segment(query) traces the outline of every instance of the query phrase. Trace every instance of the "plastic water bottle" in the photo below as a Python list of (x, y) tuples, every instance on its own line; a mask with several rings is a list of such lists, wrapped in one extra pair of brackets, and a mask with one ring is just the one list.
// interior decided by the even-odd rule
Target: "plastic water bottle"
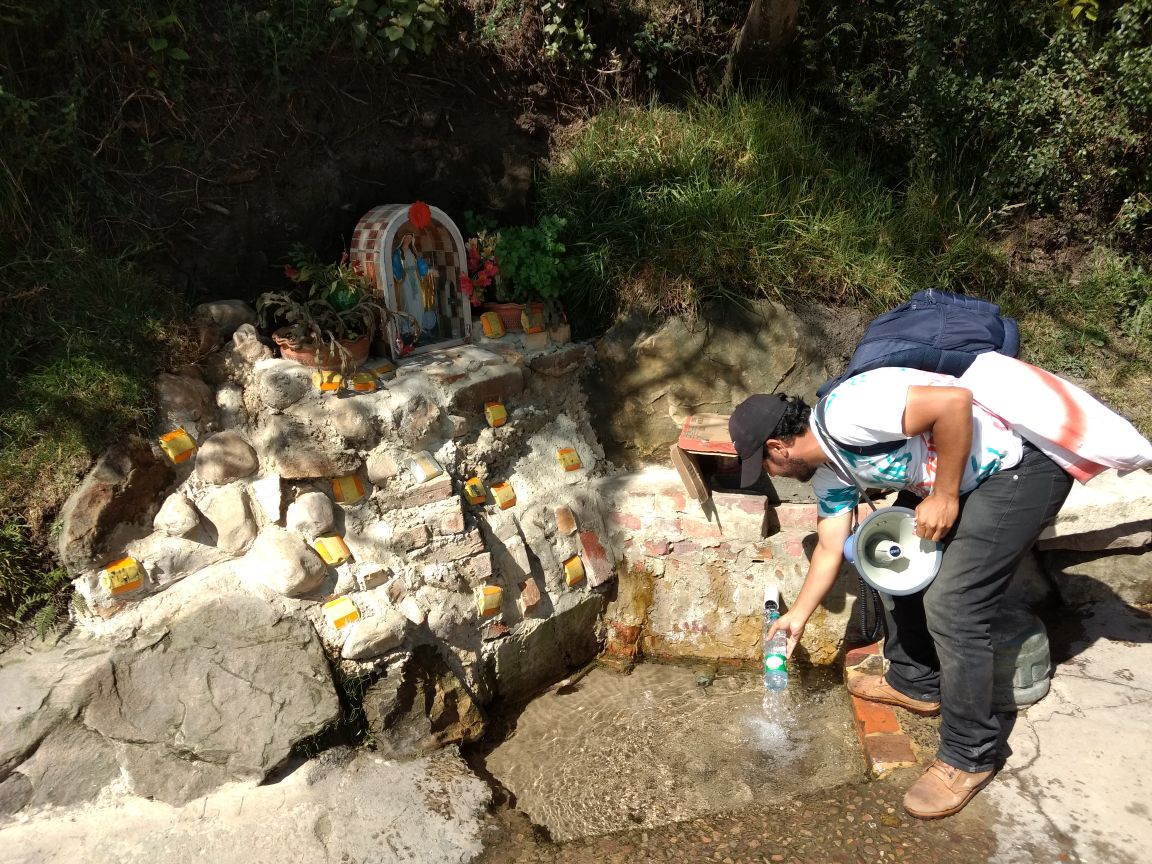
[[(778, 603), (778, 593), (770, 588), (765, 591), (763, 636), (762, 640), (764, 669), (763, 676), (765, 688), (770, 691), (781, 692), (787, 688), (788, 674), (786, 661), (787, 653), (787, 636), (782, 632), (778, 632), (770, 639), (768, 635), (771, 624), (779, 618)], [(776, 596), (769, 596), (771, 591)]]

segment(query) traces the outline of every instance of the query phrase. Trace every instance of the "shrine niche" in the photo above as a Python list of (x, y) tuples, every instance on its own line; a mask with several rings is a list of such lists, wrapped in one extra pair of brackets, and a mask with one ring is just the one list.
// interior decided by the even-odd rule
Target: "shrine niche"
[(459, 270), (466, 265), (464, 241), (457, 227), (443, 211), (419, 201), (410, 205), (392, 204), (375, 207), (361, 218), (352, 235), (349, 255), (375, 280), (377, 292), (388, 308), (401, 314), (388, 326), (387, 341), (393, 358), (463, 343), (471, 338), (471, 306), (459, 287)]

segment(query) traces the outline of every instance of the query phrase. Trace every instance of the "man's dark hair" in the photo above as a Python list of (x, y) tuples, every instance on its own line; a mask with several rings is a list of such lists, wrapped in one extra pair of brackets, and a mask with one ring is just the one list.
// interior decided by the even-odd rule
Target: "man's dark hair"
[(792, 440), (806, 432), (809, 427), (810, 408), (800, 397), (785, 397), (786, 406), (784, 413), (769, 437), (778, 439), (791, 445)]

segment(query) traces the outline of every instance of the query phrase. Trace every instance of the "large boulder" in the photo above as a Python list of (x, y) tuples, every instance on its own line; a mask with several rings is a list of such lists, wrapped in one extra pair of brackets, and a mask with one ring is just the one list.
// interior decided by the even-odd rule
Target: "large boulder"
[(420, 645), (404, 660), (389, 667), (386, 674), (366, 686), (363, 691), (363, 707), (365, 719), (378, 748), (389, 757), (400, 758), (416, 756), (449, 744), (477, 741), (483, 735), (485, 720), (480, 707), (469, 688), (465, 686), (441, 653), (434, 646)]
[(132, 638), (113, 647), (77, 634), (52, 649), (10, 653), (0, 670), (0, 772), (6, 779), (8, 809), (91, 800), (110, 782), (125, 782), (135, 794), (179, 804), (232, 780), (261, 780), (287, 759), (294, 746), (338, 718), (339, 705), (319, 640), (308, 622), (284, 616), (269, 603), (254, 597), (228, 596), (181, 604), (167, 621), (154, 620)]
[(161, 499), (160, 493), (169, 481), (170, 466), (158, 458), (148, 444), (138, 437), (130, 437), (112, 445), (99, 459), (92, 470), (64, 505), (59, 519), (60, 529), (58, 551), (61, 562), (70, 572), (77, 573), (88, 568), (101, 566), (120, 553), (126, 543), (147, 533)]
[(703, 413), (730, 414), (734, 406), (753, 393), (783, 392), (811, 398), (817, 386), (828, 377), (818, 332), (778, 303), (759, 302), (747, 310), (710, 308), (697, 323), (674, 317), (658, 325), (635, 318), (614, 326), (596, 343), (597, 366), (591, 391), (597, 395), (592, 405), (597, 434), (609, 458), (631, 466), (653, 461), (666, 462), (669, 444), (675, 443), (686, 416)]

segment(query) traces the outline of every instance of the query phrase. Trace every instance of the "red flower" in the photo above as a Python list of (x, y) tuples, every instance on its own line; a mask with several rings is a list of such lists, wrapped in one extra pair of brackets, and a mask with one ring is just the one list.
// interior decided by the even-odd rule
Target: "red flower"
[(284, 270), (284, 274), (288, 279), (297, 280), (300, 274), (298, 269), (290, 265), (285, 265)]
[(416, 201), (409, 207), (408, 214), (409, 220), (413, 227), (419, 230), (423, 230), (431, 225), (431, 214), (429, 206), (425, 203), (421, 201)]

